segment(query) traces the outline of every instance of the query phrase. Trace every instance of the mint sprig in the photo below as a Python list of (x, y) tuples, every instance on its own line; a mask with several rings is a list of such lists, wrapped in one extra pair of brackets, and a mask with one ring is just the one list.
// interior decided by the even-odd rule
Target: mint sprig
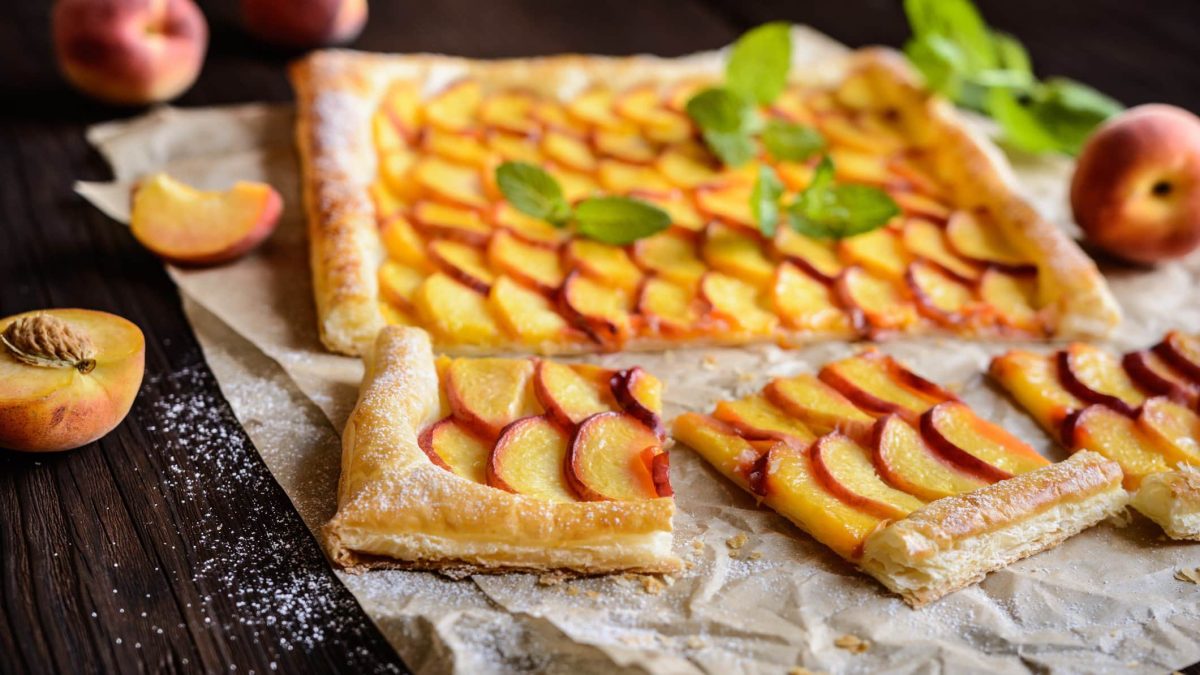
[(556, 179), (542, 168), (529, 163), (508, 161), (496, 168), (495, 177), (501, 192), (509, 203), (520, 212), (562, 228), (574, 223), (577, 234), (612, 245), (624, 245), (664, 230), (670, 226), (670, 216), (662, 209), (641, 200), (618, 196), (605, 196), (583, 199), (572, 209)]
[(820, 133), (811, 127), (776, 119), (767, 123), (762, 133), (761, 139), (765, 148), (770, 156), (777, 161), (803, 161), (826, 149), (826, 141)]
[(726, 86), (743, 97), (758, 104), (765, 105), (775, 100), (784, 89), (792, 57), (791, 28), (786, 22), (774, 22), (759, 26), (747, 32), (733, 45), (726, 67)]
[[(886, 192), (875, 187), (859, 184), (837, 184), (834, 179), (834, 164), (827, 154), (817, 166), (810, 184), (794, 201), (784, 207), (791, 228), (798, 232), (815, 239), (841, 239), (869, 232), (882, 227), (900, 212), (898, 205)], [(768, 236), (774, 235), (779, 214), (782, 187), (770, 167), (763, 167), (753, 190), (752, 210), (761, 231)]]

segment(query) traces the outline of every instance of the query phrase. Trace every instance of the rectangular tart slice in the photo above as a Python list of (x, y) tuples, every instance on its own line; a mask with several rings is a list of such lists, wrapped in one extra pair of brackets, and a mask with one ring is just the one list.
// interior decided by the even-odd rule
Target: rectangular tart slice
[(345, 429), (337, 512), (323, 531), (333, 561), (348, 568), (403, 567), (472, 571), (559, 570), (588, 574), (618, 571), (671, 572), (681, 564), (671, 551), (674, 506), (660, 420), (661, 384), (639, 367), (620, 371), (527, 358), (435, 358), (426, 332), (415, 328), (389, 327), (381, 332), (368, 359), (359, 399)]
[(1124, 508), (1128, 502), (1119, 465), (1093, 452), (1080, 453), (1055, 465), (1004, 429), (978, 416), (953, 393), (920, 376), (880, 351), (869, 350), (827, 365), (818, 374), (775, 379), (760, 392), (738, 400), (719, 402), (711, 415), (688, 413), (674, 420), (673, 434), (725, 475), (845, 559), (858, 566), (916, 607), (984, 578), (988, 572), (1047, 549)]

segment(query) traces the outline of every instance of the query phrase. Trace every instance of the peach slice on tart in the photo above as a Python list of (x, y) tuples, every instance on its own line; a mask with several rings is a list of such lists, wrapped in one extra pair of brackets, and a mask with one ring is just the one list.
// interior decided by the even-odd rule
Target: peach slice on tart
[(548, 417), (565, 429), (572, 429), (593, 415), (616, 410), (617, 406), (611, 395), (611, 385), (612, 371), (600, 369), (592, 371), (547, 360), (540, 360), (537, 365), (533, 381), (535, 392)]
[(504, 161), (519, 161), (537, 165), (542, 163), (544, 159), (537, 144), (525, 137), (497, 129), (489, 129), (485, 135), (485, 143), (490, 152)]
[(421, 143), (421, 148), (424, 152), (435, 154), (453, 162), (479, 168), (483, 168), (487, 166), (492, 154), (477, 133), (469, 132), (451, 132), (439, 130), (435, 128), (429, 128), (422, 134)]
[(906, 266), (910, 256), (904, 247), (900, 237), (888, 229), (883, 228), (843, 239), (838, 242), (838, 250), (842, 257), (849, 262), (860, 266), (875, 275), (893, 281), (902, 281), (905, 275)]
[(488, 459), (491, 447), (491, 443), (475, 434), (461, 421), (453, 417), (447, 417), (425, 429), (418, 438), (418, 445), (435, 465), (474, 482), (486, 482)]
[(950, 248), (964, 258), (981, 264), (998, 267), (1005, 271), (1015, 274), (1035, 274), (1038, 267), (1028, 260), (1004, 238), (997, 225), (987, 214), (963, 210), (954, 211), (947, 223), (945, 232)]
[(589, 144), (583, 139), (575, 135), (556, 130), (550, 130), (542, 136), (540, 147), (548, 159), (571, 170), (587, 173), (595, 171), (598, 165), (598, 161)]
[(964, 326), (970, 324), (976, 317), (978, 310), (974, 292), (971, 287), (935, 266), (921, 261), (915, 261), (909, 265), (905, 276), (907, 284), (915, 300), (915, 305), (920, 313), (936, 322), (949, 327)]
[(635, 130), (623, 132), (598, 129), (593, 132), (591, 139), (592, 145), (599, 156), (610, 157), (633, 164), (648, 165), (654, 162), (659, 156), (658, 147)]
[(673, 185), (649, 165), (638, 164), (616, 159), (606, 158), (599, 161), (596, 173), (596, 180), (606, 191), (616, 194), (627, 194), (636, 190), (668, 191), (674, 189)]
[(651, 85), (642, 85), (627, 90), (615, 98), (614, 106), (617, 113), (641, 126), (648, 137), (659, 142), (673, 142), (682, 141), (692, 135), (692, 125), (689, 118), (673, 110), (666, 108), (657, 88)]
[(558, 254), (555, 250), (531, 244), (506, 231), (499, 231), (491, 238), (487, 250), (487, 259), (495, 269), (543, 292), (549, 293), (560, 287), (565, 279), (565, 275)]
[(520, 418), (540, 413), (539, 403), (530, 385), (534, 374), (534, 363), (527, 359), (489, 358), (462, 358), (451, 361), (446, 369), (444, 387), (452, 413), (466, 427), (484, 439), (496, 439), (507, 425)]
[(990, 482), (1002, 480), (1048, 465), (1049, 462), (1029, 446), (999, 426), (981, 418), (959, 401), (948, 401), (936, 405), (925, 412), (920, 419), (921, 434), (928, 445), (947, 460)]
[(1084, 407), (1085, 403), (1064, 388), (1058, 376), (1057, 366), (1053, 358), (1023, 350), (1011, 350), (991, 360), (989, 375), (994, 379), (1049, 432), (1056, 436), (1060, 436), (1062, 423), (1071, 413)]
[(530, 416), (515, 421), (506, 427), (492, 449), (486, 466), (486, 482), (493, 487), (550, 501), (570, 502), (577, 500), (567, 481), (564, 471), (570, 436), (557, 425), (544, 416)]
[(484, 295), (446, 275), (439, 272), (428, 276), (413, 296), (413, 305), (424, 326), (428, 327), (440, 337), (452, 344), (487, 345), (498, 343), (502, 334), (500, 327), (489, 311), (487, 300)]
[(770, 286), (775, 274), (775, 264), (766, 256), (757, 233), (743, 228), (733, 227), (714, 221), (705, 228), (700, 250), (703, 258), (711, 268), (728, 275), (750, 283), (761, 288)]
[(1159, 355), (1154, 349), (1129, 352), (1122, 359), (1122, 366), (1133, 381), (1143, 390), (1152, 394), (1164, 396), (1186, 401), (1194, 405), (1200, 398), (1200, 385), (1190, 380)]
[(778, 265), (772, 287), (772, 304), (775, 311), (788, 326), (805, 331), (850, 333), (855, 330), (849, 316), (836, 302), (836, 297), (830, 288), (788, 261)]
[(664, 279), (693, 288), (707, 269), (698, 257), (695, 243), (691, 238), (672, 231), (666, 231), (634, 242), (631, 247), (633, 260), (647, 270)]
[(670, 216), (673, 228), (685, 232), (696, 232), (703, 229), (705, 222), (704, 218), (697, 210), (688, 195), (678, 190), (661, 191), (640, 189), (629, 192), (629, 196), (645, 201), (662, 209)]
[(591, 278), (576, 269), (568, 275), (561, 290), (559, 301), (560, 309), (579, 328), (588, 334), (602, 347), (616, 349), (632, 335), (633, 323), (630, 311), (631, 301), (628, 293), (621, 289)]
[(614, 109), (614, 92), (604, 87), (593, 87), (579, 94), (567, 103), (565, 109), (567, 114), (583, 124), (604, 129), (620, 131), (634, 129), (635, 125), (617, 115)]
[(53, 309), (20, 314), (0, 319), (0, 448), (34, 452), (51, 452), (78, 448), (106, 435), (126, 417), (141, 385), (144, 369), (145, 340), (140, 328), (125, 319), (105, 312), (80, 309)]
[(555, 311), (550, 301), (540, 293), (526, 287), (507, 276), (499, 276), (492, 285), (487, 301), (506, 331), (528, 345), (570, 341), (573, 337), (573, 330), (559, 313)]
[(412, 312), (414, 308), (412, 302), (415, 294), (427, 275), (423, 271), (389, 259), (381, 265), (378, 272), (379, 294), (389, 303), (408, 312)]
[(393, 218), (400, 216), (407, 210), (408, 201), (407, 196), (399, 194), (390, 187), (385, 181), (377, 180), (368, 187), (368, 192), (375, 210), (376, 222), (381, 226)]
[(763, 394), (755, 394), (741, 399), (718, 402), (712, 415), (716, 419), (728, 425), (746, 438), (752, 440), (779, 440), (792, 439), (804, 445), (816, 440), (816, 435), (801, 421), (789, 415), (774, 405)]
[(226, 191), (198, 190), (163, 173), (157, 173), (140, 182), (133, 192), (130, 225), (132, 234), (142, 245), (163, 259), (182, 265), (207, 265), (223, 263), (241, 256), (258, 246), (274, 231), (282, 210), (282, 199), (272, 187), (264, 183), (239, 181)]
[(485, 126), (501, 129), (506, 132), (522, 136), (532, 135), (540, 131), (540, 126), (532, 116), (535, 98), (527, 92), (516, 90), (507, 90), (494, 93), (484, 97), (478, 109), (478, 119)]
[(1200, 385), (1200, 339), (1183, 333), (1179, 331), (1170, 331), (1159, 344), (1154, 347), (1154, 351), (1194, 383)]
[(884, 482), (876, 472), (869, 452), (848, 437), (835, 432), (822, 437), (813, 444), (810, 451), (814, 473), (828, 490), (848, 505), (881, 519), (900, 519), (924, 505), (923, 501)]
[(419, 160), (413, 170), (413, 178), (417, 185), (439, 200), (475, 209), (483, 209), (489, 206), (490, 202), (484, 191), (484, 184), (479, 170), (471, 167), (465, 167), (435, 156), (426, 156)]
[(376, 304), (385, 325), (411, 326), (416, 325), (410, 309), (401, 308), (387, 301), (381, 301)]
[(718, 183), (708, 184), (695, 189), (694, 196), (697, 208), (703, 216), (751, 230), (757, 230), (750, 208), (752, 183), (724, 181)]
[(888, 415), (878, 420), (874, 429), (871, 445), (874, 466), (887, 483), (919, 498), (930, 501), (977, 489), (991, 482), (975, 474), (966, 472), (958, 466), (948, 462), (930, 448), (918, 430), (896, 415)]
[(819, 378), (862, 409), (880, 415), (894, 413), (914, 423), (924, 412), (938, 403), (957, 400), (954, 394), (909, 370), (889, 356), (872, 348), (855, 356), (828, 364), (819, 371)]
[(1136, 416), (1136, 409), (1146, 398), (1131, 380), (1119, 362), (1110, 354), (1098, 348), (1082, 343), (1073, 343), (1056, 353), (1056, 361), (1058, 376), (1065, 389), (1084, 402), (1104, 405), (1130, 417)]
[(711, 417), (695, 413), (685, 413), (675, 419), (672, 425), (672, 436), (692, 448), (723, 475), (747, 491), (751, 490), (750, 477), (756, 463), (764, 452), (739, 435), (733, 428)]
[(570, 267), (581, 271), (593, 278), (611, 285), (629, 293), (635, 291), (642, 277), (641, 271), (623, 248), (588, 239), (574, 239), (564, 248), (565, 260)]
[(738, 279), (718, 272), (708, 272), (702, 278), (700, 284), (700, 296), (709, 303), (713, 317), (725, 322), (734, 329), (754, 334), (768, 334), (774, 331), (778, 325), (778, 318), (760, 305), (759, 290), (754, 286)]
[(891, 178), (885, 158), (872, 152), (848, 148), (835, 148), (829, 152), (835, 166), (835, 175), (838, 180), (843, 182), (865, 184), (880, 186), (886, 185)]
[(415, 169), (418, 164), (418, 155), (415, 150), (407, 148), (394, 150), (381, 156), (379, 163), (379, 182), (388, 188), (389, 192), (407, 203), (411, 202), (421, 196), (423, 189), (416, 179)]
[(715, 165), (712, 156), (701, 146), (694, 142), (688, 142), (670, 145), (659, 155), (655, 163), (656, 168), (672, 183), (682, 188), (691, 189), (714, 182), (720, 177), (719, 166)]
[(1120, 465), (1125, 475), (1124, 483), (1128, 490), (1137, 488), (1142, 478), (1148, 475), (1169, 470), (1173, 465), (1163, 453), (1169, 447), (1159, 443), (1142, 429), (1133, 419), (1104, 405), (1094, 404), (1073, 413), (1063, 422), (1063, 437), (1069, 449), (1076, 451), (1085, 449), (1098, 453)]
[(998, 323), (1016, 331), (1032, 335), (1040, 335), (1044, 328), (1037, 308), (1037, 278), (1032, 275), (1015, 275), (1004, 272), (992, 266), (985, 271), (979, 281), (978, 292), (981, 300)]
[(644, 281), (638, 295), (636, 310), (645, 324), (647, 330), (665, 335), (683, 335), (700, 328), (704, 318), (705, 307), (693, 291), (686, 287), (651, 275)]
[(905, 222), (901, 235), (903, 244), (914, 256), (932, 262), (960, 279), (967, 281), (978, 281), (983, 273), (981, 266), (958, 255), (948, 248), (942, 228), (927, 219), (919, 218), (908, 218)]
[(787, 227), (779, 227), (776, 232), (773, 243), (776, 252), (790, 262), (827, 284), (832, 284), (845, 268), (837, 253), (836, 246), (833, 242), (814, 239), (798, 233)]
[(571, 237), (569, 230), (555, 227), (544, 221), (529, 216), (518, 211), (506, 201), (501, 201), (494, 206), (491, 212), (491, 221), (498, 228), (506, 230), (526, 242), (547, 248), (556, 249)]
[(421, 200), (414, 204), (410, 214), (413, 222), (427, 237), (448, 239), (465, 243), (474, 246), (484, 246), (493, 233), (493, 229), (476, 210), (429, 200)]
[(803, 423), (815, 434), (822, 435), (838, 431), (861, 443), (865, 443), (871, 436), (876, 419), (857, 407), (837, 390), (811, 374), (801, 374), (792, 377), (775, 379), (764, 388), (763, 393), (768, 400), (787, 414)]
[(835, 282), (834, 287), (838, 303), (848, 311), (855, 329), (864, 334), (887, 333), (893, 331), (902, 331), (921, 320), (915, 307), (898, 285), (856, 266), (846, 268)]
[(415, 82), (399, 80), (390, 85), (385, 94), (381, 108), (387, 118), (407, 143), (415, 142), (420, 134), (422, 117), (421, 94)]
[(1200, 414), (1176, 401), (1161, 396), (1149, 398), (1140, 408), (1137, 421), (1139, 427), (1157, 441), (1160, 446), (1165, 446), (1171, 449), (1167, 457), (1195, 466), (1200, 466)]
[(482, 251), (469, 245), (451, 240), (439, 240), (430, 241), (427, 250), (430, 258), (440, 270), (465, 285), (483, 294), (487, 294), (495, 277), (488, 265), (487, 259)]
[(662, 383), (643, 369), (636, 367), (619, 371), (611, 376), (610, 381), (611, 392), (624, 411), (632, 415), (660, 436), (664, 433), (661, 417), (662, 401)]
[[(906, 216), (923, 218), (933, 220), (937, 222), (947, 222), (953, 215), (952, 209), (936, 199), (921, 193), (913, 191), (892, 189), (888, 192)], [(957, 251), (961, 254), (966, 255), (961, 251)]]
[(446, 131), (461, 131), (475, 125), (480, 106), (483, 99), (481, 85), (477, 80), (462, 79), (452, 83), (428, 99), (424, 105), (424, 120), (430, 125)]
[[(663, 472), (653, 470), (656, 464), (662, 467), (662, 460), (656, 459), (663, 451), (659, 437), (633, 415), (619, 412), (605, 412), (593, 415), (582, 422), (575, 431), (566, 459), (566, 477), (574, 492), (586, 501), (614, 500), (631, 501), (650, 499), (670, 494), (670, 486), (661, 482)], [(655, 482), (656, 475), (660, 482)]]

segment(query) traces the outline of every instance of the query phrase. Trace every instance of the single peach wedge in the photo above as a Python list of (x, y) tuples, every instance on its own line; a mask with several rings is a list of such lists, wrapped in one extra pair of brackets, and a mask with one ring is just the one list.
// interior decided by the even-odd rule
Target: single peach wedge
[(230, 261), (252, 250), (273, 232), (282, 210), (282, 198), (272, 187), (263, 183), (239, 182), (227, 191), (205, 191), (196, 189), (160, 172), (142, 181), (134, 191), (131, 221), (132, 233), (139, 242), (155, 254), (171, 262), (183, 265), (209, 265)]
[(125, 319), (105, 312), (77, 309), (57, 309), (16, 315), (0, 320), (0, 447), (33, 452), (52, 452), (76, 448), (101, 438), (125, 418), (139, 389), (144, 371), (144, 336), (138, 327)]

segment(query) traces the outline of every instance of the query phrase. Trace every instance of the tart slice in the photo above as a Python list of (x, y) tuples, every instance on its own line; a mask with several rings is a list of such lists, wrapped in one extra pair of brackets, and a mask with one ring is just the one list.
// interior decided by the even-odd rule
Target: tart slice
[(587, 574), (621, 571), (671, 572), (681, 564), (671, 551), (674, 504), (660, 423), (661, 385), (640, 367), (622, 371), (526, 358), (435, 358), (425, 331), (393, 326), (381, 332), (369, 357), (359, 399), (343, 435), (343, 459), (336, 514), (323, 530), (333, 561), (347, 568), (402, 567), (484, 572), (515, 570), (559, 570)]
[(993, 360), (989, 373), (1053, 436), (1073, 452), (1084, 449), (1102, 454), (1123, 466), (1126, 487), (1136, 491), (1132, 506), (1160, 525), (1171, 538), (1200, 540), (1200, 415), (1197, 411), (1197, 394), (1200, 390), (1200, 338), (1173, 331), (1151, 349), (1129, 352), (1121, 358), (1098, 348), (1077, 342), (1049, 355), (1013, 349)]
[(685, 414), (675, 420), (673, 433), (725, 475), (839, 555), (862, 568), (915, 607), (982, 579), (989, 572), (1049, 548), (1122, 509), (1128, 502), (1119, 465), (1097, 453), (1083, 452), (1060, 464), (1051, 464), (1018, 438), (976, 414), (951, 393), (877, 350), (870, 350), (825, 366), (818, 375), (775, 379), (761, 393), (736, 401), (718, 403), (713, 415)]

